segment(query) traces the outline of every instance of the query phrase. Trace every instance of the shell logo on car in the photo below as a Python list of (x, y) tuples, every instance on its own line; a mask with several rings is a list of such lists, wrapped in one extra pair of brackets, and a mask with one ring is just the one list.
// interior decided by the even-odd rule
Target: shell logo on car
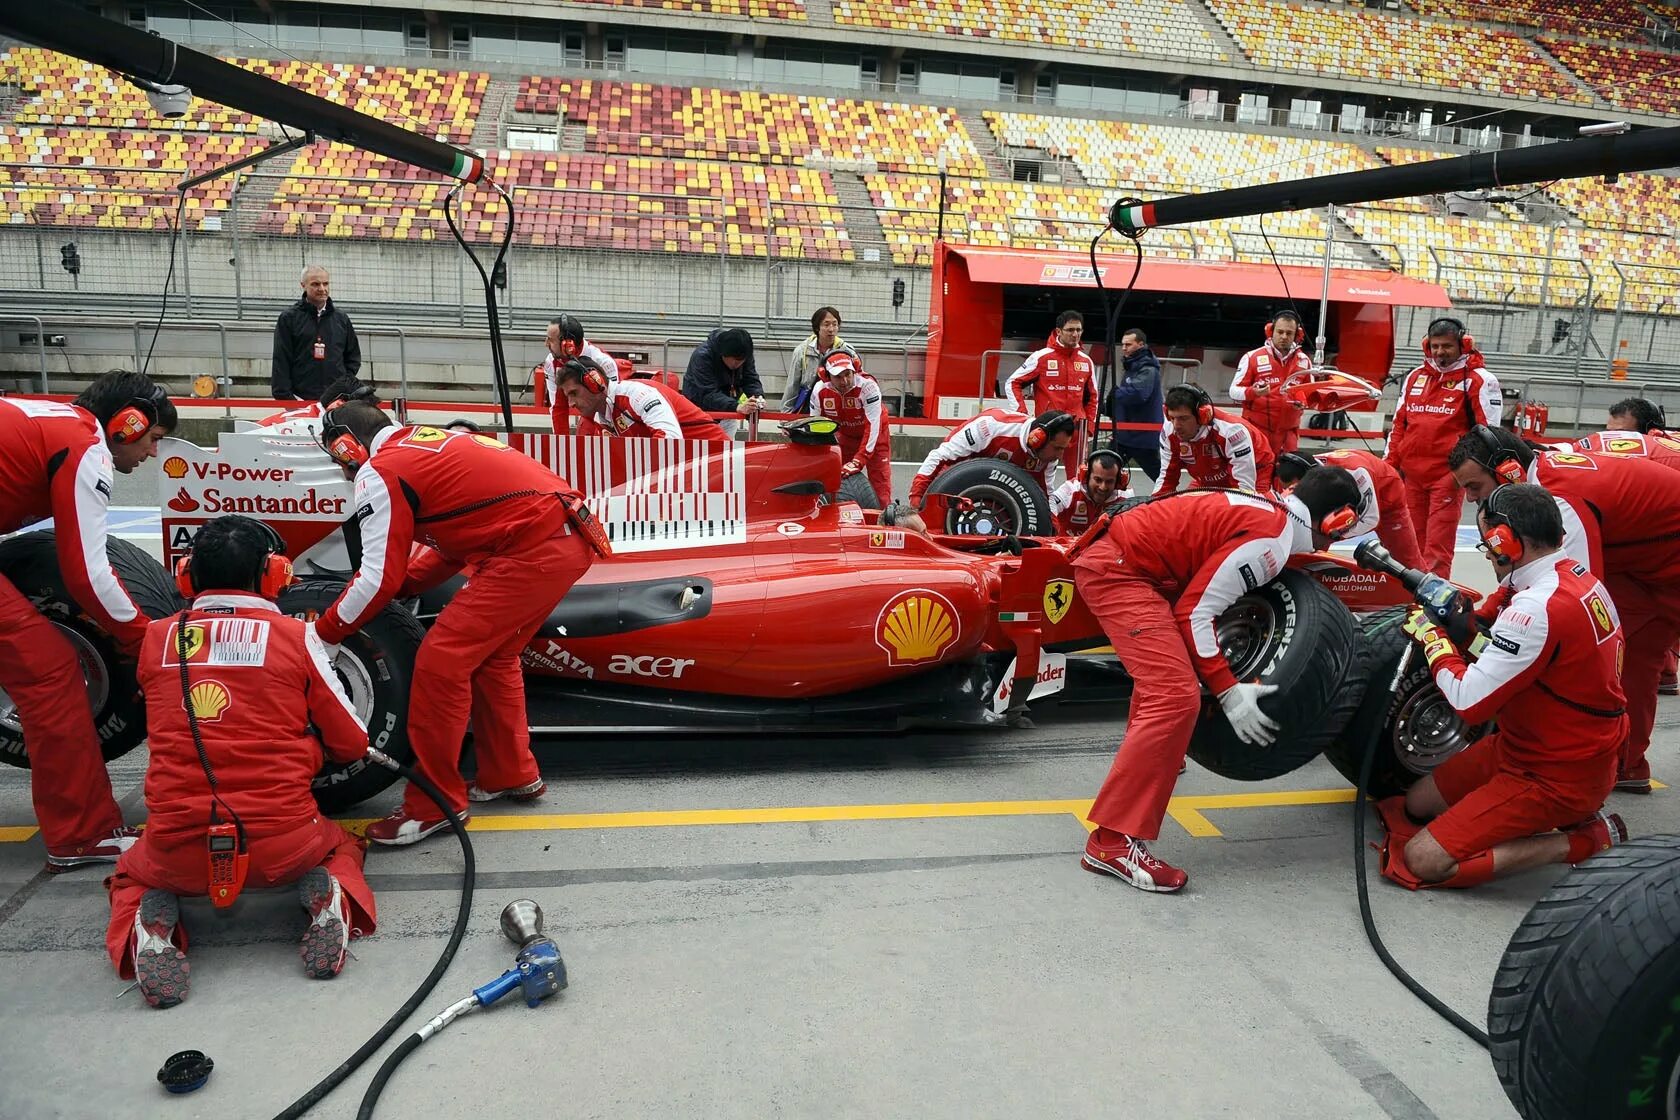
[(915, 589), (899, 593), (886, 603), (878, 617), (875, 629), (875, 642), (887, 653), (889, 666), (914, 665), (938, 660), (960, 637), (961, 625), (957, 612), (943, 595), (927, 589)]
[(226, 688), (219, 682), (211, 680), (194, 685), (190, 691), (191, 711), (195, 718), (202, 721), (218, 721), (230, 704), (231, 698)]
[(170, 456), (163, 464), (162, 468), (165, 475), (171, 479), (182, 479), (188, 471), (188, 462), (180, 456)]

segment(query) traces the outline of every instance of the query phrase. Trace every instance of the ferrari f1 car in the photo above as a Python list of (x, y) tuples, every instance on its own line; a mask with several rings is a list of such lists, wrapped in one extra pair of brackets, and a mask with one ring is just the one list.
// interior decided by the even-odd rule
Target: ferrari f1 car
[[(1106, 640), (1075, 592), (1062, 540), (1009, 535), (922, 534), (876, 524), (842, 484), (831, 421), (812, 419), (784, 425), (785, 442), (717, 445), (676, 441), (516, 434), (514, 444), (581, 488), (615, 548), (572, 588), (525, 651), (530, 726), (543, 733), (637, 729), (700, 731), (877, 730), (934, 725), (999, 726), (1020, 721), (1028, 704), (1068, 689), (1099, 695), (1128, 685), (1107, 651), (1080, 656)], [(1465, 731), (1426, 679), (1389, 704), (1363, 704), (1364, 681), (1398, 659), (1400, 587), (1328, 554), (1310, 558), (1242, 598), (1220, 621), (1220, 638), (1237, 674), (1282, 686), (1268, 702), (1285, 728), (1274, 747), (1255, 749), (1239, 742), (1210, 702), (1190, 753), (1201, 764), (1233, 779), (1258, 780), (1286, 773), (1328, 749), (1346, 772), (1354, 755), (1341, 742), (1362, 742), (1377, 720), (1388, 735), (1377, 784), (1403, 784), (1465, 741)], [(301, 579), (283, 596), (282, 609), (304, 617), (323, 611), (340, 592), (359, 559), (349, 482), (314, 442), (256, 430), (223, 433), (215, 450), (167, 439), (160, 449), (165, 560), (187, 551), (198, 526), (225, 512), (260, 517), (282, 534)], [(80, 652), (107, 758), (121, 755), (144, 739), (144, 712), (134, 693), (133, 672), (69, 599), (55, 570), (50, 531), (0, 541), (0, 569), (56, 620)], [(336, 668), (376, 746), (404, 757), (410, 673), (424, 631), (461, 584), (457, 580), (418, 600), (392, 605), (345, 643)], [(156, 618), (181, 606), (161, 567), (130, 545), (112, 540), (113, 563), (143, 607)], [(317, 778), (317, 796), (330, 811), (361, 801), (390, 781), (381, 767), (328, 765)], [(26, 765), (15, 712), (0, 699), (0, 758)], [(969, 512), (1008, 487), (1011, 464), (994, 461), (976, 481)]]

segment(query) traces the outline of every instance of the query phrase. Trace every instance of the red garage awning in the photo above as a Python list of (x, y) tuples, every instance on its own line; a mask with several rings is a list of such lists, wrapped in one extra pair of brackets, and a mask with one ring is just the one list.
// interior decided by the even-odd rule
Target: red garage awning
[[(1273, 299), (1318, 300), (1322, 284), (1322, 268), (1282, 265), (1289, 292), (1272, 264), (1170, 260), (1145, 258), (1137, 284), (1139, 291), (1258, 296)], [(976, 282), (1040, 286), (1095, 287), (1088, 255), (1079, 252), (971, 247), (951, 244), (948, 249), (965, 260), (970, 278)], [(1414, 307), (1449, 308), (1451, 301), (1441, 286), (1390, 272), (1335, 268), (1331, 269), (1329, 300)], [(1135, 259), (1129, 255), (1099, 254), (1103, 282), (1111, 291), (1122, 287), (1131, 274)]]

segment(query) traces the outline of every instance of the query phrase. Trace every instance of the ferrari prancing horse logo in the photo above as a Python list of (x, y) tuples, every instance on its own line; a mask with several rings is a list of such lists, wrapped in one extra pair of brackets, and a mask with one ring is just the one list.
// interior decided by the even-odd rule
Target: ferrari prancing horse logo
[(1070, 580), (1057, 579), (1047, 582), (1043, 595), (1043, 605), (1046, 618), (1051, 625), (1057, 624), (1066, 616), (1072, 605), (1074, 596), (1074, 585)]

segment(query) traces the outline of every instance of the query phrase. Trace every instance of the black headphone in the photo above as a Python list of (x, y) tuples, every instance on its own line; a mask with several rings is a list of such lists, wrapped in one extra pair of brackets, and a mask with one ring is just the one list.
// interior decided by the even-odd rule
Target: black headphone
[(1099, 449), (1089, 453), (1085, 465), (1087, 475), (1093, 466), (1100, 462), (1108, 466), (1112, 466), (1118, 469), (1122, 466), (1122, 457), (1116, 452), (1109, 449)]
[(1277, 454), (1274, 466), (1274, 476), (1277, 472), (1277, 468), (1286, 464), (1299, 468), (1303, 476), (1309, 470), (1315, 466), (1320, 465), (1316, 457), (1308, 453), (1303, 453), (1296, 451), (1288, 451)]
[(1517, 454), (1511, 449), (1503, 445), (1494, 431), (1486, 425), (1476, 424), (1469, 431), (1486, 451), (1486, 457), (1477, 461), (1484, 467), (1502, 484), (1526, 482), (1526, 471)]

